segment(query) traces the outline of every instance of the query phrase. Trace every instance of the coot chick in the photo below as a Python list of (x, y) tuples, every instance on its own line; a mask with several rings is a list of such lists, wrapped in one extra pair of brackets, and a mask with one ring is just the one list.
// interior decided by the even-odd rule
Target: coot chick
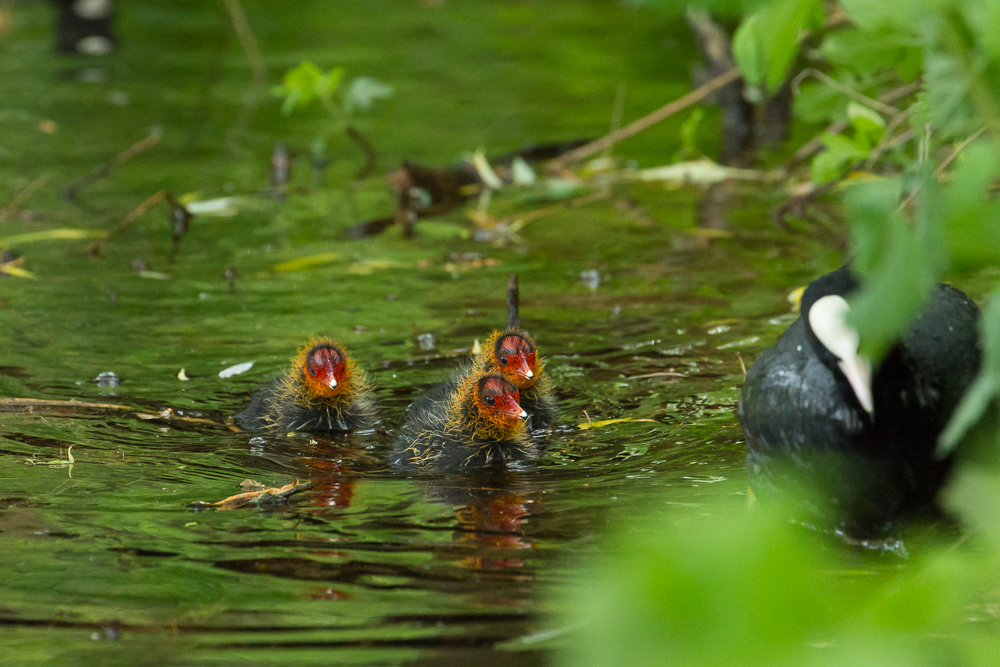
[(766, 497), (778, 489), (793, 489), (810, 497), (809, 507), (852, 536), (871, 536), (888, 529), (894, 521), (930, 508), (950, 469), (951, 461), (935, 458), (936, 441), (978, 370), (981, 356), (978, 328), (979, 308), (960, 290), (941, 284), (935, 287), (926, 306), (874, 371), (858, 353), (858, 334), (846, 322), (849, 307), (845, 298), (859, 287), (858, 279), (847, 265), (812, 282), (803, 294), (799, 318), (783, 333), (776, 345), (760, 355), (747, 373), (739, 400), (739, 416), (748, 444), (747, 459), (752, 492)]
[(527, 414), (526, 428), (529, 432), (548, 428), (554, 420), (556, 411), (555, 399), (552, 395), (550, 379), (544, 368), (544, 363), (537, 351), (537, 346), (532, 338), (519, 327), (510, 327), (502, 331), (495, 331), (488, 340), (474, 363), (482, 372), (493, 372), (501, 374), (518, 389), (520, 398), (519, 403)]
[(311, 339), (292, 360), (290, 368), (281, 376), (272, 381), (252, 397), (250, 405), (236, 417), (248, 429), (279, 432), (300, 431), (308, 432), (347, 431), (366, 428), (374, 422), (375, 408), (371, 389), (364, 372), (338, 344), (325, 337)]
[(518, 403), (519, 395), (516, 387), (498, 374), (475, 375), (470, 373), (462, 376), (452, 390), (435, 400), (420, 401), (410, 406), (410, 416), (402, 428), (396, 444), (395, 462), (400, 465), (428, 470), (449, 470), (482, 468), (537, 457), (538, 449), (526, 435), (525, 428), (526, 413)]
[(409, 411), (426, 409), (430, 403), (441, 400), (454, 391), (465, 377), (492, 374), (501, 375), (518, 389), (519, 395), (518, 403), (528, 415), (524, 426), (528, 433), (548, 428), (555, 419), (556, 404), (551, 392), (551, 384), (535, 342), (528, 334), (518, 327), (510, 327), (504, 330), (495, 330), (482, 347), (480, 353), (468, 364), (454, 373), (449, 379), (435, 385), (409, 407)]

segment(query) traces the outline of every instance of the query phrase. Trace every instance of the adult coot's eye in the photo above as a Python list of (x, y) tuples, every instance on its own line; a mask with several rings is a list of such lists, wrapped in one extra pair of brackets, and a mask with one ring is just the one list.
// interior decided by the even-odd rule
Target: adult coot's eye
[(490, 406), (494, 406), (496, 401), (494, 397), (492, 396), (486, 396), (484, 400), (485, 400), (486, 404)]
[(508, 360), (506, 356), (501, 356), (499, 359), (500, 364), (504, 366), (508, 365)]

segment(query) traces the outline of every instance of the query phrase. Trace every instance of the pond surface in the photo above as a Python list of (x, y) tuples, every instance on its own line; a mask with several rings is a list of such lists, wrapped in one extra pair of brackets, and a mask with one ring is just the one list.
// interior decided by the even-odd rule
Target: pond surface
[[(374, 664), (417, 663), (536, 664), (544, 661), (553, 624), (551, 589), (574, 578), (573, 562), (599, 550), (601, 534), (645, 512), (663, 512), (691, 522), (722, 502), (745, 504), (744, 449), (735, 413), (742, 369), (792, 321), (785, 294), (841, 261), (827, 230), (780, 231), (769, 222), (769, 196), (735, 190), (722, 232), (699, 233), (699, 190), (619, 185), (600, 200), (534, 220), (505, 248), (475, 242), (463, 210), (417, 225), (417, 239), (403, 239), (396, 227), (377, 238), (347, 242), (343, 228), (393, 211), (394, 199), (380, 176), (350, 182), (364, 160), (352, 143), (333, 141), (334, 158), (319, 187), (306, 159), (311, 138), (327, 123), (319, 111), (283, 118), (266, 88), (303, 59), (379, 78), (397, 91), (357, 121), (378, 150), (380, 175), (404, 159), (442, 166), (479, 147), (494, 155), (531, 143), (597, 136), (606, 132), (618, 84), (624, 84), (626, 122), (688, 91), (695, 50), (683, 23), (613, 2), (386, 2), (376, 13), (344, 3), (244, 3), (269, 71), (269, 83), (256, 89), (222, 3), (161, 1), (120, 6), (121, 53), (91, 61), (51, 56), (50, 10), (40, 3), (0, 4), (10, 22), (0, 46), (0, 205), (19, 204), (0, 220), (0, 237), (60, 228), (107, 230), (159, 189), (203, 199), (237, 195), (235, 217), (196, 217), (173, 258), (167, 207), (161, 202), (89, 254), (90, 239), (12, 243), (35, 278), (0, 277), (0, 396), (110, 404), (117, 407), (38, 407), (0, 411), (0, 644), (15, 663), (52, 659), (61, 664)], [(410, 477), (386, 466), (390, 445), (411, 400), (462, 362), (472, 345), (506, 322), (505, 287), (510, 272), (520, 275), (523, 324), (539, 342), (557, 391), (561, 414), (544, 461), (506, 475)], [(381, 408), (380, 428), (340, 438), (255, 435), (226, 425), (258, 385), (280, 372), (307, 338), (322, 333), (339, 340), (370, 373)], [(230, 497), (245, 478), (276, 486), (309, 479), (314, 488), (274, 507), (195, 511), (188, 504)], [(645, 166), (667, 163), (680, 148), (680, 116), (614, 149)], [(293, 156), (293, 180), (284, 203), (266, 196), (276, 140), (287, 141)], [(65, 199), (63, 190), (152, 132), (161, 140)], [(497, 201), (498, 215), (554, 203), (514, 197)], [(281, 271), (280, 263), (322, 254), (325, 262)], [(223, 379), (218, 371), (249, 360), (251, 371)], [(715, 150), (709, 110), (702, 149)], [(436, 350), (421, 351), (416, 336), (432, 334)], [(104, 371), (118, 375), (117, 387), (93, 381)], [(588, 270), (601, 276), (594, 290), (579, 278)], [(612, 419), (632, 419), (588, 430), (578, 425)]]

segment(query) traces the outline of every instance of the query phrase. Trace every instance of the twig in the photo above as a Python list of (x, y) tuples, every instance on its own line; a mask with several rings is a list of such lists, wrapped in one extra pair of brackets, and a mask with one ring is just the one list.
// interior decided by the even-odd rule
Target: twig
[(244, 93), (241, 107), (236, 121), (227, 133), (227, 143), (232, 153), (241, 156), (244, 152), (238, 141), (238, 136), (245, 131), (251, 120), (258, 103), (258, 89), (266, 83), (267, 75), (266, 64), (261, 55), (255, 38), (248, 22), (240, 0), (223, 0), (234, 29), (240, 42), (252, 74), (253, 83)]
[(567, 202), (563, 202), (530, 211), (522, 215), (516, 216), (510, 226), (513, 231), (519, 230), (527, 223), (543, 217), (569, 209), (588, 204), (608, 198), (610, 195), (607, 191), (603, 190), (588, 194)]
[(94, 403), (72, 400), (57, 400), (11, 397), (2, 397), (0, 401), (0, 411), (30, 411), (40, 408), (48, 408), (104, 410), (131, 410), (128, 406), (116, 404)]
[[(961, 142), (960, 142), (935, 170), (933, 174), (936, 179), (940, 180), (943, 175), (944, 171), (958, 156), (963, 150), (984, 132), (987, 128), (984, 126)], [(899, 213), (912, 203), (921, 190), (921, 186), (919, 183), (910, 194), (896, 209), (894, 213)]]
[[(845, 121), (836, 121), (823, 130), (820, 134), (799, 148), (789, 161), (785, 164), (784, 169), (789, 172), (800, 163), (811, 157), (825, 147), (819, 137), (826, 134), (838, 134), (848, 127), (849, 123)], [(891, 90), (880, 96), (879, 100), (887, 104), (892, 103), (918, 90), (921, 86), (920, 82), (915, 82)]]
[(888, 115), (894, 115), (900, 113), (900, 110), (893, 107), (878, 100), (871, 98), (836, 80), (824, 73), (813, 68), (806, 68), (799, 73), (792, 81), (792, 87), (797, 96), (799, 83), (806, 77), (811, 75), (815, 77), (831, 88), (846, 95), (854, 100), (878, 110)]
[(354, 180), (363, 180), (373, 173), (377, 165), (377, 153), (372, 145), (357, 129), (352, 126), (348, 126), (345, 130), (348, 137), (353, 141), (362, 149), (366, 156), (366, 164), (360, 169)]
[(166, 191), (160, 190), (148, 198), (127, 215), (123, 220), (109, 230), (104, 238), (97, 240), (87, 249), (87, 253), (91, 255), (95, 255), (100, 251), (102, 242), (123, 231), (137, 219), (143, 215), (154, 205), (165, 199), (166, 195)]
[(570, 163), (587, 157), (649, 128), (670, 116), (704, 99), (727, 85), (741, 78), (741, 72), (736, 66), (726, 72), (712, 79), (688, 94), (633, 122), (618, 130), (567, 153), (550, 163), (550, 170), (557, 171), (563, 169)]
[[(624, 104), (626, 88), (626, 84), (622, 83), (618, 86), (613, 108), (611, 120), (608, 133), (617, 131), (621, 126), (621, 122)], [(608, 145), (602, 152), (602, 157), (607, 158), (611, 158), (612, 146)]]
[(914, 107), (911, 106), (893, 117), (887, 125), (883, 133), (883, 139), (871, 151), (865, 165), (865, 170), (869, 170), (872, 167), (883, 152), (892, 146), (898, 145), (898, 137), (905, 136), (906, 130), (896, 137), (892, 136), (897, 127), (913, 113)]
[(4, 217), (13, 218), (22, 205), (39, 189), (46, 184), (49, 179), (49, 174), (43, 174), (17, 192), (4, 214)]
[(941, 178), (945, 170), (958, 156), (962, 151), (985, 131), (986, 127), (984, 126), (956, 146), (953, 150), (935, 170), (934, 174), (935, 178)]
[(507, 327), (521, 327), (521, 322), (519, 312), (519, 292), (518, 277), (516, 273), (511, 273), (508, 280), (507, 297), (507, 304), (508, 310)]
[(78, 179), (69, 185), (64, 192), (64, 196), (70, 201), (84, 208), (91, 208), (77, 198), (77, 193), (80, 189), (97, 181), (107, 176), (113, 168), (122, 166), (130, 159), (157, 144), (161, 140), (162, 134), (157, 129), (145, 138), (131, 145), (108, 162), (101, 165), (85, 176)]
[(222, 0), (230, 16), (233, 26), (252, 72), (254, 81), (259, 84), (265, 83), (267, 76), (266, 65), (261, 55), (255, 38), (247, 20), (245, 12), (239, 0)]

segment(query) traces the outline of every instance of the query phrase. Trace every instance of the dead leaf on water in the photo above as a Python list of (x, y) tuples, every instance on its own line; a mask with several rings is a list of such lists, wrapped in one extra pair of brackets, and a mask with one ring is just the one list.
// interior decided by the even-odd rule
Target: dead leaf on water
[(141, 270), (136, 273), (137, 276), (143, 278), (147, 279), (162, 280), (170, 280), (171, 276), (168, 274), (160, 272), (147, 270)]
[[(281, 501), (294, 494), (309, 490), (312, 486), (311, 481), (301, 482), (297, 479), (295, 482), (279, 488), (266, 488), (261, 490), (237, 494), (213, 503), (198, 501), (190, 504), (189, 507), (200, 508), (214, 507), (220, 511), (239, 509), (249, 504), (260, 504)], [(242, 485), (247, 483), (258, 484), (252, 480), (246, 480)]]
[(219, 372), (218, 376), (223, 379), (247, 372), (254, 366), (254, 362), (250, 361), (231, 366)]
[(401, 262), (385, 260), (363, 260), (352, 264), (348, 268), (348, 273), (359, 275), (367, 275), (378, 269), (406, 268), (410, 268), (409, 264)]
[(67, 228), (58, 228), (42, 231), (11, 235), (4, 237), (0, 237), (0, 248), (4, 248), (31, 242), (53, 240), (75, 240), (93, 238), (105, 238), (107, 234), (102, 230)]
[(135, 413), (139, 419), (150, 421), (155, 420), (176, 421), (181, 422), (191, 423), (218, 424), (214, 421), (209, 419), (182, 416), (175, 413), (173, 409), (168, 407), (156, 414), (146, 413)]
[(742, 320), (735, 318), (729, 318), (725, 319), (715, 320), (704, 322), (702, 326), (706, 327), (725, 326), (739, 323)]
[(276, 264), (272, 267), (274, 272), (287, 272), (298, 271), (318, 266), (335, 261), (339, 258), (339, 253), (330, 252), (309, 256), (303, 257)]
[(630, 422), (656, 422), (656, 420), (645, 418), (618, 418), (606, 420), (587, 422), (578, 424), (578, 429), (585, 430), (595, 428), (599, 428), (617, 423)]
[(699, 237), (712, 239), (713, 238), (731, 238), (732, 234), (730, 231), (722, 229), (706, 228), (694, 228), (686, 230), (688, 234)]
[(24, 263), (24, 257), (20, 257), (7, 263), (0, 264), (0, 272), (14, 277), (18, 277), (32, 279), (36, 278), (35, 274), (19, 266)]

